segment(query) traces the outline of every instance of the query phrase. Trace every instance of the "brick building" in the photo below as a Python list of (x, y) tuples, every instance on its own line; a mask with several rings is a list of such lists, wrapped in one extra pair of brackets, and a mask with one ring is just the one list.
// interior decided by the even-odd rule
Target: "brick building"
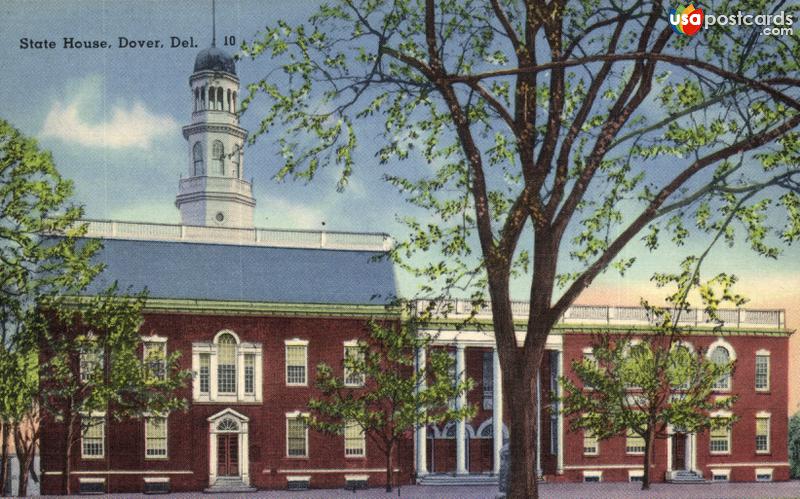
[[(383, 485), (385, 466), (380, 452), (360, 432), (349, 430), (342, 436), (329, 436), (306, 430), (299, 418), (313, 394), (314, 366), (321, 362), (340, 367), (347, 348), (366, 334), (370, 317), (398, 323), (402, 317), (384, 306), (397, 294), (394, 269), (390, 261), (376, 258), (388, 251), (390, 240), (383, 234), (270, 230), (254, 228), (252, 185), (244, 179), (242, 145), (248, 133), (239, 126), (236, 110), (239, 84), (233, 59), (214, 46), (198, 54), (190, 81), (192, 119), (182, 131), (188, 142), (188, 176), (180, 180), (176, 205), (181, 211), (182, 225), (90, 221), (87, 237), (103, 239), (104, 248), (97, 257), (107, 268), (88, 293), (96, 293), (115, 280), (124, 288), (149, 289), (142, 332), (146, 352), (181, 352), (181, 367), (193, 371), (193, 379), (182, 395), (189, 401), (189, 411), (112, 424), (103, 414), (88, 415), (98, 422), (85, 434), (70, 466), (74, 490), (119, 492), (281, 489), (299, 486), (343, 487), (347, 484)], [(655, 480), (681, 478), (693, 472), (707, 479), (747, 480), (788, 479), (786, 428), (788, 335), (782, 311), (723, 311), (726, 327), (712, 332), (701, 315), (694, 316), (690, 344), (712, 354), (737, 360), (737, 369), (720, 392), (741, 395), (733, 411), (741, 418), (730, 433), (685, 435), (676, 429), (670, 440), (657, 442)], [(474, 378), (477, 388), (457, 401), (478, 406), (476, 418), (418, 430), (396, 453), (397, 482), (447, 483), (453, 480), (493, 481), (499, 468), (499, 453), (508, 433), (504, 423), (502, 387), (490, 326), (469, 331), (457, 326), (462, 315), (470, 314), (470, 303), (458, 302), (447, 320), (436, 321), (424, 334), (435, 334), (434, 346), (453, 351), (456, 375)], [(548, 338), (544, 362), (535, 396), (540, 398), (537, 471), (547, 481), (633, 480), (642, 473), (637, 441), (623, 438), (598, 443), (579, 432), (570, 432), (550, 394), (559, 392), (557, 380), (589, 345), (590, 333), (648, 326), (643, 310), (636, 307), (572, 307)], [(62, 492), (63, 423), (44, 419), (42, 433), (43, 494)], [(524, 329), (528, 305), (516, 302), (520, 328)], [(478, 320), (490, 325), (490, 317), (478, 314)]]
[[(699, 309), (680, 321), (688, 332), (684, 343), (688, 348), (701, 350), (712, 359), (736, 361), (732, 376), (717, 382), (716, 396), (738, 395), (738, 399), (730, 412), (714, 415), (720, 417), (738, 416), (738, 420), (729, 431), (688, 433), (672, 428), (668, 439), (655, 441), (652, 481), (758, 481), (787, 480), (789, 476), (787, 443), (788, 343), (791, 332), (786, 329), (784, 312), (780, 310), (720, 310), (725, 326), (716, 330)], [(591, 352), (592, 334), (625, 334), (650, 326), (645, 309), (638, 307), (576, 306), (570, 308), (549, 336), (535, 395), (539, 398), (537, 472), (545, 481), (636, 481), (642, 478), (643, 441), (639, 438), (623, 436), (600, 442), (581, 431), (571, 431), (551, 394), (560, 394), (559, 375), (575, 378), (569, 364)], [(477, 482), (491, 480), (486, 471), (497, 473), (501, 441), (491, 439), (501, 428), (506, 439), (507, 428), (498, 424), (504, 417), (499, 372), (489, 314), (478, 313), (479, 328), (466, 329), (459, 323), (471, 313), (470, 302), (456, 302), (449, 305), (456, 311), (428, 331), (439, 345), (453, 350), (458, 364), (465, 365), (464, 375), (475, 379), (477, 388), (465, 398), (479, 409), (474, 419), (420, 430), (416, 434), (416, 471), (423, 483), (441, 483), (452, 479), (441, 474), (460, 476), (485, 474), (471, 479)], [(518, 336), (521, 344), (524, 337), (524, 322), (527, 318), (527, 303), (517, 302), (512, 305), (520, 330)]]

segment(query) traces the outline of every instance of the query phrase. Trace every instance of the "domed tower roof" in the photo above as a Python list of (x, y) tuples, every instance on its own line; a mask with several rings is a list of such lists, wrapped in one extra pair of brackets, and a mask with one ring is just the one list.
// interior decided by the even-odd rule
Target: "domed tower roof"
[(236, 75), (235, 62), (232, 56), (215, 46), (212, 46), (203, 50), (197, 55), (194, 66), (194, 72), (209, 70), (213, 71), (226, 72), (235, 76)]

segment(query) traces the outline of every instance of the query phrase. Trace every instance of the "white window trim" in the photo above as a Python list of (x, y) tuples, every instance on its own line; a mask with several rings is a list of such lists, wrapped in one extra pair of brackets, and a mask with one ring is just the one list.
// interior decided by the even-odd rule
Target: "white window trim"
[(166, 360), (168, 355), (167, 342), (167, 337), (164, 337), (156, 335), (151, 335), (149, 336), (143, 336), (140, 338), (142, 343), (142, 361), (145, 362), (147, 361), (146, 356), (145, 358), (146, 343), (164, 343), (164, 348), (163, 350), (164, 354), (164, 371), (162, 379), (166, 379), (167, 375), (167, 365)]
[(600, 441), (595, 437), (595, 448), (594, 452), (587, 452), (585, 444), (586, 434), (589, 430), (584, 429), (582, 437), (583, 449), (583, 455), (588, 456), (599, 456), (599, 449)]
[[(168, 414), (159, 414), (145, 413), (143, 418), (144, 428), (144, 456), (146, 460), (161, 461), (169, 459), (169, 423)], [(163, 418), (165, 426), (165, 454), (162, 456), (149, 456), (147, 452), (148, 448), (147, 419), (150, 418)]]
[[(343, 379), (345, 387), (354, 388), (362, 388), (365, 384), (364, 375), (365, 374), (361, 373), (361, 383), (347, 383), (348, 375), (347, 367), (343, 365)], [(343, 359), (347, 359), (347, 349), (360, 346), (359, 340), (350, 340), (344, 342), (343, 349)]]
[(307, 459), (309, 456), (309, 432), (307, 423), (305, 426), (305, 452), (303, 456), (291, 455), (289, 453), (289, 421), (292, 419), (296, 419), (300, 417), (309, 417), (311, 413), (296, 411), (292, 412), (286, 413), (285, 434), (285, 454), (287, 459)]
[[(755, 386), (755, 392), (769, 392), (771, 387), (771, 355), (769, 350), (761, 349), (755, 352), (755, 360), (760, 356), (767, 357), (767, 382), (766, 387), (760, 388)], [(758, 365), (755, 363), (754, 368)], [(753, 383), (755, 384), (755, 378)]]
[[(345, 428), (343, 438), (344, 436), (344, 452), (345, 458), (352, 459), (362, 459), (366, 458), (366, 435), (361, 427), (361, 443), (360, 447), (361, 451), (361, 454), (347, 454), (347, 445), (346, 424)], [(358, 427), (357, 423), (353, 422), (357, 425)]]
[(84, 443), (85, 433), (82, 429), (82, 421), (81, 424), (81, 437), (80, 441), (81, 455), (81, 459), (88, 460), (100, 460), (105, 458), (106, 433), (107, 429), (106, 412), (102, 411), (100, 412), (94, 411), (90, 413), (80, 413), (80, 418), (86, 418), (97, 419), (102, 418), (103, 421), (102, 426), (101, 449), (101, 455), (88, 455), (84, 453)]
[[(298, 338), (285, 340), (284, 357), (284, 362), (285, 368), (284, 370), (286, 386), (290, 386), (303, 387), (308, 386), (308, 380), (309, 376), (308, 367), (308, 350), (309, 340), (302, 340)], [(288, 346), (305, 346), (305, 379), (303, 383), (289, 383), (288, 362)]]
[[(628, 455), (640, 456), (645, 454), (645, 450), (639, 451), (629, 451), (628, 438), (635, 438), (644, 440), (644, 438), (634, 432), (630, 432), (634, 434), (630, 437), (626, 429), (625, 440), (625, 454)], [(646, 440), (644, 443), (646, 448)]]
[(725, 481), (726, 482), (730, 481), (730, 475), (731, 469), (729, 468), (724, 469), (718, 468), (712, 468), (708, 471), (710, 471), (711, 477), (711, 481), (715, 481), (714, 476), (716, 475), (725, 477), (725, 480), (716, 480), (717, 482), (721, 482)]
[[(722, 338), (719, 338), (709, 345), (706, 354), (707, 358), (711, 361), (711, 356), (716, 347), (720, 346), (726, 349), (729, 355), (729, 362), (736, 362), (736, 354), (735, 350), (731, 344)], [(727, 374), (728, 378), (728, 386), (725, 388), (713, 388), (712, 391), (717, 392), (728, 393), (733, 391), (733, 373), (731, 372)]]
[[(262, 343), (243, 342), (234, 331), (223, 329), (215, 334), (211, 342), (197, 342), (192, 344), (193, 402), (226, 404), (235, 403), (261, 403), (263, 398), (263, 352)], [(225, 333), (232, 335), (237, 342), (236, 355), (237, 377), (235, 394), (219, 394), (217, 388), (218, 338)], [(254, 354), (254, 393), (244, 393), (244, 358), (246, 354)], [(200, 390), (200, 354), (209, 354), (209, 392), (203, 394)]]
[(761, 411), (755, 414), (756, 431), (755, 434), (757, 437), (757, 425), (758, 419), (767, 419), (767, 438), (766, 440), (767, 444), (767, 448), (764, 450), (760, 450), (756, 449), (756, 454), (762, 455), (767, 454), (771, 454), (771, 439), (772, 435), (771, 428), (771, 413), (765, 411)]
[[(756, 468), (755, 470), (754, 477), (755, 481), (760, 482), (769, 482), (773, 481), (773, 468)], [(759, 480), (758, 477), (760, 475), (769, 475), (769, 480)]]
[[(715, 451), (711, 449), (711, 429), (709, 429), (709, 454), (714, 455), (730, 455), (732, 451), (732, 428), (729, 427), (726, 429), (727, 433), (727, 451)], [(731, 418), (733, 414), (729, 411), (723, 410), (712, 412), (709, 416), (712, 418)]]
[(644, 475), (644, 471), (643, 469), (640, 469), (636, 470), (628, 470), (628, 482), (633, 482), (634, 477), (635, 478), (639, 478), (643, 479)]
[(585, 482), (587, 477), (588, 478), (597, 478), (599, 482), (603, 482), (602, 477), (603, 472), (599, 470), (586, 470), (582, 472), (583, 476), (583, 481)]

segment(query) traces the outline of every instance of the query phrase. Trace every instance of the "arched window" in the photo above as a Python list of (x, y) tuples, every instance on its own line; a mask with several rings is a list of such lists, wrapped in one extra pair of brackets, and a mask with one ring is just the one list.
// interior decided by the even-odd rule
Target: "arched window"
[(216, 87), (212, 86), (208, 87), (208, 102), (207, 109), (212, 110), (216, 109), (215, 108), (215, 89)]
[(194, 93), (194, 111), (198, 111), (199, 105), (199, 88), (195, 86)]
[(206, 108), (206, 88), (207, 87), (204, 86), (200, 87), (200, 99), (201, 109), (205, 110)]
[(217, 431), (230, 432), (239, 432), (239, 427), (238, 423), (231, 418), (227, 417), (219, 422), (217, 426)]
[(216, 96), (217, 104), (217, 109), (219, 110), (223, 110), (223, 95), (224, 93), (222, 88), (221, 87), (217, 87), (217, 92)]
[(217, 140), (218, 141), (214, 141), (212, 148), (212, 168), (211, 173), (214, 175), (224, 176), (224, 149), (223, 145), (221, 141)]
[(204, 175), (203, 154), (202, 145), (200, 142), (196, 142), (193, 147), (193, 175), (196, 176)]
[(236, 368), (236, 349), (237, 343), (235, 339), (232, 335), (225, 333), (218, 338), (218, 392), (221, 394), (236, 394), (236, 381), (237, 377)]
[[(711, 352), (710, 357), (711, 361), (720, 365), (728, 364), (730, 362), (731, 358), (730, 352), (723, 346), (716, 346)], [(730, 390), (730, 374), (725, 374), (716, 381), (714, 388), (718, 390)]]
[(226, 110), (231, 111), (231, 91), (232, 90), (228, 89), (226, 94), (227, 98), (226, 103)]
[(234, 91), (232, 94), (232, 99), (231, 112), (235, 113), (236, 111), (237, 93)]
[(240, 161), (241, 156), (241, 152), (238, 146), (236, 150), (233, 154), (232, 161), (233, 161), (232, 172), (233, 177), (237, 178), (241, 178)]

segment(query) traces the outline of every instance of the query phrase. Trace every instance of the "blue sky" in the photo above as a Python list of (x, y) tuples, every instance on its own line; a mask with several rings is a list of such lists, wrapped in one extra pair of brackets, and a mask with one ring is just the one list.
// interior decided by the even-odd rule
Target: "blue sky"
[[(5, 0), (0, 3), (0, 55), (4, 67), (0, 88), (1, 116), (52, 151), (59, 170), (76, 184), (76, 200), (86, 205), (87, 217), (178, 223), (179, 217), (174, 201), (180, 175), (188, 173), (187, 146), (179, 130), (190, 118), (191, 103), (188, 82), (196, 53), (210, 43), (210, 1), (25, 1)], [(275, 143), (263, 139), (245, 151), (245, 177), (253, 178), (257, 202), (256, 225), (267, 227), (321, 229), (350, 230), (387, 232), (402, 238), (402, 227), (395, 218), (411, 211), (398, 193), (379, 178), (384, 171), (368, 150), (356, 154), (358, 168), (350, 186), (342, 193), (335, 192), (336, 171), (327, 171), (309, 185), (290, 181), (278, 183), (271, 179), (281, 164)], [(756, 257), (742, 243), (733, 248), (715, 248), (706, 271), (733, 271), (742, 278), (740, 288), (758, 306), (790, 306), (798, 303), (799, 248), (790, 246), (777, 262)], [(224, 36), (235, 36), (237, 44), (280, 18), (294, 23), (308, 17), (317, 2), (309, 0), (278, 1), (220, 0), (217, 6), (218, 46)], [(650, 256), (637, 244), (626, 250), (626, 256), (637, 255), (640, 262), (624, 280), (610, 273), (600, 278), (584, 298), (612, 303), (637, 303), (639, 295), (658, 296), (647, 282), (654, 270), (674, 270), (683, 252), (667, 247)], [(124, 49), (116, 48), (118, 37), (141, 40), (158, 39), (168, 44), (170, 36), (196, 40), (198, 48)], [(240, 61), (236, 67), (243, 85), (261, 78), (270, 71), (268, 58)], [(108, 40), (115, 48), (86, 50), (61, 48), (64, 36), (84, 40)], [(19, 49), (22, 38), (55, 40), (58, 48), (53, 50)], [(241, 125), (254, 130), (258, 113), (245, 114)], [(400, 274), (403, 293), (410, 294), (415, 290), (412, 280)], [(513, 291), (515, 298), (526, 299), (525, 283), (516, 284)], [(705, 242), (699, 238), (689, 242), (689, 249), (699, 249)]]

